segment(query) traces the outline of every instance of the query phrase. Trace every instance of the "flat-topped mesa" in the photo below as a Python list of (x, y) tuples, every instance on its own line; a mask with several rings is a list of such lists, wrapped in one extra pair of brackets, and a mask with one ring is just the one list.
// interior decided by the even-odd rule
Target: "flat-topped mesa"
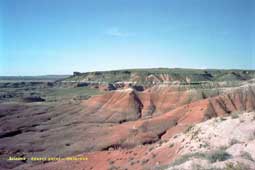
[(251, 80), (255, 78), (255, 70), (219, 70), (209, 69), (205, 70), (199, 69), (184, 69), (172, 68), (174, 69), (166, 68), (156, 68), (154, 69), (134, 69), (122, 70), (108, 71), (86, 72), (87, 73), (74, 72), (72, 76), (62, 80), (63, 84), (68, 84), (69, 82), (71, 86), (78, 86), (84, 83), (94, 88), (98, 88), (103, 91), (109, 91), (117, 89), (121, 89), (129, 87), (132, 87), (140, 91), (151, 87), (155, 85), (163, 84), (172, 85), (193, 86), (204, 86), (210, 88), (210, 87), (231, 86), (235, 85), (239, 86), (242, 81), (246, 81)]
[(79, 72), (73, 72), (73, 76), (79, 76), (83, 74)]
[(176, 81), (184, 82), (188, 83), (206, 81), (241, 81), (250, 79), (255, 78), (255, 70), (227, 70), (205, 69), (206, 70), (200, 69), (190, 69), (168, 68), (153, 68), (151, 69), (134, 69), (120, 70), (108, 71), (86, 72), (87, 73), (74, 72), (72, 76), (64, 80), (67, 81), (91, 81), (112, 83), (121, 82), (132, 82), (132, 84), (151, 84), (164, 83)]

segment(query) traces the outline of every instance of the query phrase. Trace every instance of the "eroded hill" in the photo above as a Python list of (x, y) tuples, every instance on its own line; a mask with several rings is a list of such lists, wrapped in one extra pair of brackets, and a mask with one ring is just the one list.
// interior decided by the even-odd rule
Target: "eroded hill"
[[(178, 83), (169, 78), (170, 83), (158, 83), (148, 86), (139, 84), (141, 89), (137, 89), (138, 83), (133, 82), (129, 85), (116, 88), (116, 84), (111, 84), (115, 87), (111, 89), (101, 89), (98, 82), (74, 82), (60, 81), (53, 83), (49, 88), (48, 84), (31, 85), (28, 91), (33, 90), (38, 91), (37, 96), (41, 97), (44, 101), (13, 100), (17, 98), (24, 98), (25, 84), (17, 87), (3, 85), (2, 89), (10, 91), (15, 94), (20, 92), (20, 96), (3, 100), (0, 104), (0, 152), (1, 156), (0, 167), (4, 169), (86, 169), (102, 170), (109, 169), (154, 169), (168, 165), (182, 155), (181, 149), (187, 146), (179, 142), (170, 147), (169, 144), (178, 139), (178, 135), (186, 132), (192, 125), (217, 117), (223, 117), (241, 112), (251, 112), (255, 110), (255, 86), (251, 71), (240, 71), (240, 74), (248, 74), (245, 79), (234, 81), (224, 81), (190, 82)], [(61, 157), (82, 155), (88, 157), (87, 161), (61, 161), (53, 162), (24, 160), (26, 161), (5, 161), (11, 155), (20, 156), (30, 158), (34, 156), (39, 157)]]

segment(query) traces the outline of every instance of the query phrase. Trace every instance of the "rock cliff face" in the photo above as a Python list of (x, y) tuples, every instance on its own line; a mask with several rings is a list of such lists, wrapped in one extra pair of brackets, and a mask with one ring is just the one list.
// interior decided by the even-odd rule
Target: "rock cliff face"
[(89, 113), (93, 112), (93, 115), (97, 117), (102, 117), (102, 121), (107, 122), (122, 122), (141, 119), (147, 119), (165, 115), (172, 113), (178, 110), (183, 110), (183, 115), (193, 111), (192, 108), (195, 109), (201, 108), (197, 112), (203, 113), (205, 118), (210, 118), (210, 117), (228, 114), (235, 111), (251, 111), (255, 109), (255, 89), (253, 85), (249, 86), (245, 86), (238, 88), (232, 88), (223, 90), (222, 94), (218, 95), (212, 94), (206, 96), (203, 90), (179, 90), (178, 88), (170, 86), (155, 86), (142, 92), (138, 92), (132, 89), (118, 90), (104, 95), (91, 97), (90, 99), (82, 103), (87, 109)]

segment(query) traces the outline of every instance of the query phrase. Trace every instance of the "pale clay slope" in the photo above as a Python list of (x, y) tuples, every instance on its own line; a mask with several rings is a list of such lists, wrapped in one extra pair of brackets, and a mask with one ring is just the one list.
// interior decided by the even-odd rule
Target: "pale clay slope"
[(162, 145), (176, 145), (180, 144), (181, 149), (177, 151), (178, 157), (188, 154), (197, 153), (203, 153), (225, 147), (227, 153), (231, 155), (229, 159), (219, 162), (211, 163), (205, 159), (192, 157), (183, 163), (179, 165), (174, 166), (170, 166), (167, 170), (190, 170), (195, 168), (193, 167), (202, 167), (206, 169), (224, 168), (226, 164), (231, 162), (235, 164), (238, 162), (248, 165), (250, 170), (255, 170), (255, 162), (242, 156), (244, 152), (248, 153), (255, 161), (255, 112), (254, 112), (240, 114), (235, 117), (231, 116), (225, 117), (220, 117), (214, 118), (202, 123), (197, 124), (184, 133), (179, 134), (173, 137), (166, 143)]

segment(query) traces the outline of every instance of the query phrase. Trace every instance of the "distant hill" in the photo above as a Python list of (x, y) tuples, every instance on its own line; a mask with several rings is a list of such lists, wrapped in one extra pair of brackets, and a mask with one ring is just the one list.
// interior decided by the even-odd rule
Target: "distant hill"
[(213, 81), (238, 81), (247, 80), (255, 78), (255, 70), (230, 70), (208, 69), (194, 69), (172, 68), (152, 68), (150, 69), (127, 69), (123, 70), (103, 71), (90, 72), (82, 73), (76, 72), (71, 76), (63, 80), (66, 81), (74, 81), (81, 82), (79, 81), (104, 82), (108, 83), (125, 82), (134, 82), (139, 84), (150, 83), (173, 82), (173, 81), (186, 82), (190, 83), (190, 82)]
[(70, 75), (44, 75), (40, 76), (0, 76), (0, 81), (54, 81), (64, 79), (68, 77), (70, 77)]

